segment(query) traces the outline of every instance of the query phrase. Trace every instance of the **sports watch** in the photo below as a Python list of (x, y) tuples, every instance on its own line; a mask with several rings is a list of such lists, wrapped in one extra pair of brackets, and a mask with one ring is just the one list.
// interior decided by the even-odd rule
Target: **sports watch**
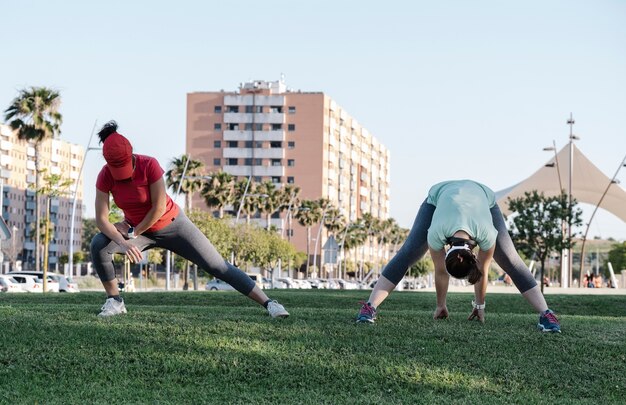
[(474, 309), (480, 310), (484, 310), (486, 305), (485, 303), (481, 304), (476, 304), (476, 303), (473, 299), (472, 301), (472, 305)]
[(135, 235), (135, 228), (131, 226), (128, 230), (127, 233), (129, 239), (134, 239), (138, 236)]

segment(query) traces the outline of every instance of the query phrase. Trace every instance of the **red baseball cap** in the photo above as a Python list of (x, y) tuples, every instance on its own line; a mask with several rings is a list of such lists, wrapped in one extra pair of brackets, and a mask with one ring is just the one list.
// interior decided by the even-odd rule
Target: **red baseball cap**
[(132, 177), (133, 170), (132, 155), (132, 146), (127, 138), (116, 132), (114, 132), (106, 138), (103, 144), (103, 154), (113, 178), (116, 180), (124, 180)]

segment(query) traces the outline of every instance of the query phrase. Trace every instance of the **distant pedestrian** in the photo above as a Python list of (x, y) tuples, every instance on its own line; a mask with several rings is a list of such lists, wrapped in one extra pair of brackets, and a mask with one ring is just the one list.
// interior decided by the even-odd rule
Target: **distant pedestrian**
[[(167, 249), (194, 263), (214, 276), (230, 284), (238, 291), (265, 307), (272, 317), (288, 317), (288, 313), (282, 305), (272, 300), (242, 271), (224, 260), (203, 233), (192, 223), (167, 194), (163, 176), (164, 172), (155, 158), (134, 153), (130, 141), (117, 132), (117, 125), (113, 120), (103, 126), (98, 134), (103, 147), (103, 154), (107, 163), (101, 170), (96, 181), (96, 197), (95, 201), (96, 223), (101, 232), (94, 237), (91, 243), (91, 253), (94, 266), (107, 293), (107, 298), (99, 316), (112, 316), (128, 312), (120, 295), (112, 259), (114, 253), (124, 254), (131, 262), (136, 263), (142, 259), (141, 251), (157, 247)], [(109, 203), (110, 195), (124, 214), (124, 220), (113, 224), (109, 220)]]
[[(393, 259), (388, 263), (370, 295), (368, 302), (363, 304), (357, 318), (358, 323), (372, 323), (376, 320), (377, 309), (401, 280), (410, 266), (422, 257), (429, 248), (435, 267), (435, 281), (437, 304), (433, 317), (440, 320), (449, 316), (446, 300), (450, 276), (461, 279), (468, 278), (469, 283), (474, 284), (474, 298), (469, 320), (476, 319), (484, 323), (488, 269), (493, 258), (510, 277), (523, 296), (539, 314), (538, 330), (549, 332), (560, 332), (560, 324), (554, 313), (549, 308), (534, 277), (517, 252), (508, 233), (503, 216), (496, 202), (494, 192), (482, 184), (469, 180), (441, 182), (431, 187), (427, 198), (420, 207), (413, 226), (404, 244)], [(473, 251), (475, 247), (479, 248), (476, 255)]]

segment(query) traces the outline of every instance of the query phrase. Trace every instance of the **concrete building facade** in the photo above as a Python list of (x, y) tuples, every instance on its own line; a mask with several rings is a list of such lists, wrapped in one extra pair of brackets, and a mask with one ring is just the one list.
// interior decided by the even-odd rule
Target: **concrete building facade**
[[(23, 268), (35, 268), (35, 226), (36, 220), (35, 199), (36, 181), (35, 158), (35, 147), (34, 143), (18, 139), (17, 135), (7, 125), (0, 125), (0, 197), (1, 214), (12, 234), (12, 238), (2, 242), (2, 251), (5, 263), (10, 263), (12, 268), (16, 261), (21, 263)], [(63, 190), (61, 196), (50, 199), (50, 221), (53, 225), (49, 247), (49, 264), (52, 269), (56, 268), (61, 254), (69, 252), (70, 229), (73, 195), (77, 190), (77, 200), (75, 212), (74, 237), (74, 252), (80, 251), (82, 231), (81, 223), (83, 208), (83, 182), (80, 173), (84, 157), (84, 147), (57, 139), (47, 139), (39, 145), (40, 188), (45, 184), (45, 177), (49, 175), (59, 175), (64, 180), (71, 180), (71, 184)], [(40, 219), (45, 219), (47, 196), (40, 195)], [(43, 261), (43, 232), (40, 244), (40, 257)]]
[[(300, 199), (328, 198), (351, 222), (367, 213), (383, 220), (389, 218), (390, 180), (390, 155), (388, 149), (342, 107), (322, 92), (306, 92), (289, 90), (282, 81), (269, 82), (260, 80), (240, 84), (238, 91), (195, 92), (187, 94), (187, 123), (186, 152), (194, 159), (203, 162), (207, 172), (224, 171), (240, 178), (252, 177), (257, 181), (270, 180), (280, 187), (291, 183), (301, 188)], [(291, 240), (299, 250), (306, 251), (306, 231), (294, 223)], [(279, 230), (286, 226), (284, 212), (280, 217), (271, 220)], [(199, 196), (195, 196), (193, 207), (207, 207)], [(326, 234), (318, 246), (323, 244)]]

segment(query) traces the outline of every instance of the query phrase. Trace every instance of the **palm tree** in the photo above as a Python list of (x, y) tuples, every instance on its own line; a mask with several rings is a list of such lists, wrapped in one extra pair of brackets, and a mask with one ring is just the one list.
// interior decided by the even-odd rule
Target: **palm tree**
[(233, 204), (235, 200), (234, 178), (231, 174), (221, 171), (211, 175), (211, 179), (204, 183), (201, 193), (205, 200), (206, 204), (210, 207), (216, 207), (219, 212), (219, 218), (223, 218), (225, 207)]
[(266, 216), (266, 230), (269, 231), (271, 223), (271, 216), (280, 209), (281, 203), (280, 191), (272, 181), (265, 181), (258, 186), (255, 192), (264, 196), (259, 202), (259, 211)]
[(321, 217), (321, 211), (318, 205), (318, 201), (312, 200), (303, 200), (296, 209), (295, 214), (295, 218), (300, 225), (306, 227), (307, 233), (307, 244), (306, 276), (308, 277), (309, 272), (310, 256), (311, 227), (316, 223), (318, 223)]
[[(169, 169), (166, 173), (166, 184), (175, 191), (180, 190), (185, 196), (185, 211), (188, 212), (191, 210), (193, 193), (200, 191), (202, 188), (203, 182), (201, 177), (204, 166), (203, 162), (191, 158), (185, 154), (178, 158), (170, 160)], [(185, 177), (181, 179), (182, 175)]]
[[(19, 139), (35, 143), (35, 195), (36, 223), (40, 223), (39, 178), (39, 148), (42, 141), (57, 136), (60, 132), (60, 126), (62, 122), (62, 116), (58, 111), (61, 101), (59, 92), (45, 87), (32, 87), (21, 90), (19, 94), (5, 111), (5, 120), (16, 133)], [(36, 226), (35, 257), (35, 268), (38, 272), (40, 268), (39, 246), (40, 242), (40, 229)]]
[[(288, 231), (287, 235), (287, 239), (290, 240), (291, 236), (291, 228), (292, 213), (299, 202), (298, 196), (301, 190), (298, 186), (287, 184), (281, 190), (279, 194), (280, 205), (279, 210), (282, 214), (282, 211), (287, 210), (286, 219), (286, 226)], [(284, 231), (282, 236), (284, 238)], [(285, 227), (283, 226), (283, 232)]]
[[(250, 179), (250, 183), (248, 184), (249, 178), (242, 178), (234, 185), (234, 200), (238, 205), (234, 207), (237, 212), (239, 209), (239, 205), (241, 205), (241, 211), (246, 217), (246, 224), (249, 224), (251, 215), (259, 210), (260, 199), (258, 198), (257, 187), (258, 187), (254, 180)], [(244, 193), (246, 197), (244, 199)]]

